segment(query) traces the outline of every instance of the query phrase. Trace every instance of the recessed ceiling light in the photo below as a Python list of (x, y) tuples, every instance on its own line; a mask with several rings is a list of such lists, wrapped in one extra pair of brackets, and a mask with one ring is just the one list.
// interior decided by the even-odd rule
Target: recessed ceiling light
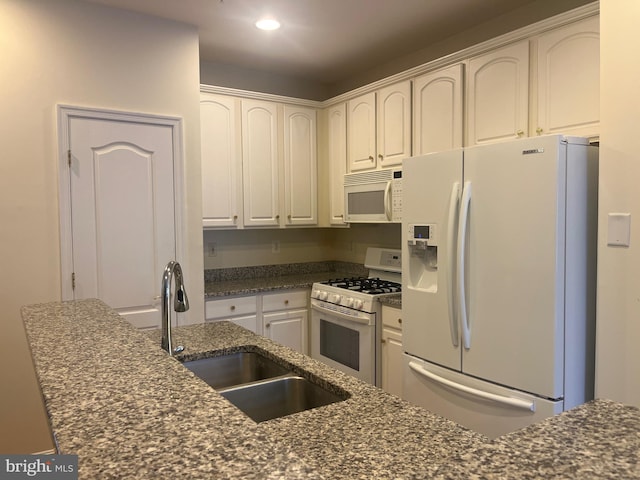
[(263, 18), (259, 20), (255, 23), (256, 27), (263, 30), (275, 30), (281, 27), (280, 22), (279, 23), (276, 19), (269, 17), (267, 18)]

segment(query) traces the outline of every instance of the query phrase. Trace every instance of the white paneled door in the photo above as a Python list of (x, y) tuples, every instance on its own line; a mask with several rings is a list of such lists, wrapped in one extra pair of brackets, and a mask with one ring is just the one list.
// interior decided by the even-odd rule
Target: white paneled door
[(167, 262), (176, 258), (176, 199), (174, 170), (176, 131), (180, 122), (173, 125), (153, 123), (141, 118), (98, 118), (81, 115), (61, 115), (61, 126), (67, 130), (60, 142), (67, 141), (68, 203), (61, 201), (61, 217), (69, 218), (69, 225), (63, 225), (63, 299), (99, 298), (116, 310), (134, 325), (141, 328), (160, 326), (160, 296), (162, 274)]

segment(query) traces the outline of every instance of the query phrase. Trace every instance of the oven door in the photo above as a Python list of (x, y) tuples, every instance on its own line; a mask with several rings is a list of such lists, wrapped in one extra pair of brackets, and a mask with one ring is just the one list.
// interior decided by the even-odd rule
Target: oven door
[(357, 317), (334, 311), (323, 306), (324, 302), (312, 298), (311, 305), (311, 354), (312, 358), (322, 361), (330, 366), (369, 383), (375, 385), (376, 374), (375, 369), (375, 313), (356, 312)]

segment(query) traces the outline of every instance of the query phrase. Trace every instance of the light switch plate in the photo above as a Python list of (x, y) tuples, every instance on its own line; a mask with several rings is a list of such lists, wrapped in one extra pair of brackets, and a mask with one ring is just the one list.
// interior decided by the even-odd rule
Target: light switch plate
[(630, 221), (631, 213), (608, 213), (608, 233), (607, 244), (611, 246), (624, 246), (628, 247), (630, 244)]

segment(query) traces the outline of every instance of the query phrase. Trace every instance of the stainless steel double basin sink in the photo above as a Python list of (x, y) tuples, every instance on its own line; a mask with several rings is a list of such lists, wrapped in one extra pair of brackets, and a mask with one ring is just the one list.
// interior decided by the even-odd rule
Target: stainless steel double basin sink
[(184, 366), (216, 390), (225, 398), (256, 422), (262, 422), (341, 401), (347, 399), (349, 395), (345, 392), (337, 393), (328, 390), (280, 364), (258, 351), (241, 351), (225, 355), (183, 362)]

